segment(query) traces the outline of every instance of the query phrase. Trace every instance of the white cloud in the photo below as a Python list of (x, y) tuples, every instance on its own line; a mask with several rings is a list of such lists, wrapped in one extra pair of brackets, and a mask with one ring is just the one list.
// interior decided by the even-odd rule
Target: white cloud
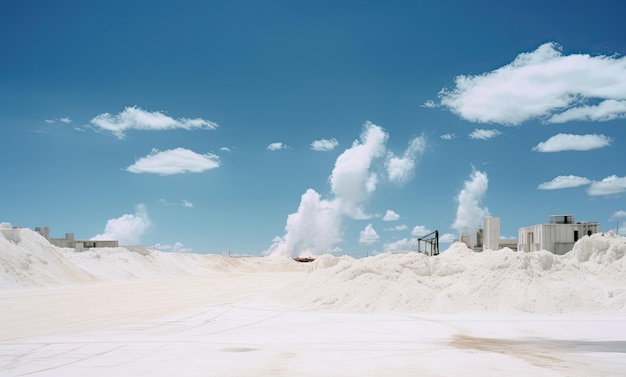
[(409, 251), (413, 251), (417, 250), (417, 246), (414, 240), (406, 238), (396, 241), (383, 244), (383, 250), (386, 252), (396, 252)]
[(449, 134), (444, 134), (440, 136), (441, 139), (446, 140), (451, 140), (457, 137), (455, 133), (447, 133)]
[(619, 211), (614, 212), (610, 219), (613, 220), (622, 218), (626, 218), (626, 211), (622, 210), (617, 210)]
[(227, 147), (223, 147), (219, 148), (220, 151), (231, 152), (231, 148)]
[(432, 100), (428, 100), (421, 105), (419, 106), (426, 108), (434, 108), (440, 106), (437, 104)]
[(388, 153), (387, 159), (385, 165), (388, 175), (390, 181), (395, 183), (402, 184), (410, 180), (413, 176), (417, 158), (422, 155), (426, 148), (426, 139), (423, 135), (415, 138), (410, 141), (408, 146), (402, 157), (397, 157), (391, 152)]
[(474, 139), (487, 140), (502, 134), (503, 133), (495, 129), (474, 129), (469, 135), (469, 139)]
[(345, 217), (354, 218), (363, 218), (367, 217), (362, 207), (376, 188), (376, 175), (369, 170), (375, 159), (384, 156), (387, 133), (380, 127), (366, 121), (359, 141), (357, 140), (337, 158), (334, 168), (329, 179), (332, 195), (332, 199), (323, 199), (314, 189), (309, 189), (302, 195), (297, 212), (290, 214), (287, 218), (285, 233), (282, 237), (275, 237), (272, 244), (263, 254), (269, 255), (288, 256), (297, 255), (301, 256), (316, 255), (333, 252), (337, 249), (336, 245), (342, 241), (343, 221)]
[(135, 163), (126, 168), (127, 171), (138, 174), (143, 173), (149, 173), (165, 175), (179, 174), (189, 172), (197, 173), (216, 168), (220, 166), (220, 161), (218, 156), (212, 153), (202, 154), (198, 154), (190, 150), (182, 148), (171, 149), (173, 150), (160, 151), (154, 148), (150, 154), (137, 160)]
[(456, 200), (458, 204), (456, 217), (451, 227), (459, 232), (465, 232), (473, 235), (478, 227), (481, 225), (485, 216), (489, 216), (489, 212), (487, 208), (480, 208), (480, 202), (486, 193), (488, 186), (488, 178), (486, 173), (473, 169), (469, 180), (464, 182), (464, 187), (457, 196)]
[(273, 142), (275, 143), (270, 143), (266, 148), (267, 150), (274, 151), (286, 149), (289, 147), (281, 142)]
[(439, 237), (439, 243), (452, 243), (456, 241), (458, 237), (453, 234), (447, 233)]
[(415, 237), (419, 237), (424, 236), (432, 232), (433, 231), (421, 225), (419, 225), (414, 227), (411, 233), (411, 235)]
[(182, 200), (181, 202), (171, 202), (163, 198), (162, 198), (157, 201), (167, 206), (180, 206), (188, 208), (192, 208), (193, 207), (193, 203), (186, 200)]
[(193, 252), (191, 248), (187, 248), (183, 244), (179, 242), (175, 242), (173, 245), (156, 243), (157, 244), (153, 245), (154, 249), (164, 252), (172, 252), (189, 253)]
[(378, 182), (376, 174), (369, 171), (374, 160), (383, 156), (385, 152), (385, 146), (388, 136), (382, 128), (370, 122), (366, 122), (360, 140), (355, 140), (350, 148), (346, 149), (337, 159), (329, 180), (332, 192), (338, 200), (341, 212), (353, 218), (363, 218), (363, 211), (362, 206), (375, 190)]
[(55, 120), (49, 119), (45, 119), (45, 121), (44, 119), (45, 123), (50, 124), (54, 124), (55, 122)]
[(606, 147), (612, 142), (612, 139), (604, 135), (590, 134), (584, 135), (562, 134), (558, 134), (551, 137), (544, 142), (540, 142), (537, 146), (533, 147), (532, 151), (545, 152), (557, 152), (570, 150), (575, 151), (586, 151)]
[(398, 225), (394, 227), (390, 228), (383, 229), (386, 231), (403, 231), (408, 229), (408, 227), (406, 225), (402, 224), (403, 225)]
[(590, 186), (587, 190), (588, 194), (592, 196), (601, 196), (606, 195), (619, 194), (626, 191), (626, 177), (617, 177), (616, 175), (612, 175), (603, 179), (602, 181), (593, 181)]
[(399, 214), (398, 214), (392, 210), (387, 210), (385, 214), (382, 219), (384, 221), (395, 221), (399, 219), (400, 218)]
[(93, 237), (91, 240), (118, 240), (120, 245), (136, 245), (140, 244), (141, 237), (151, 225), (151, 223), (144, 204), (137, 205), (135, 214), (125, 214), (117, 218), (108, 220), (105, 227), (104, 232)]
[(370, 245), (379, 241), (379, 236), (373, 227), (372, 224), (368, 224), (360, 233), (359, 239), (359, 243), (367, 245)]
[(64, 118), (60, 118), (59, 121), (66, 124), (72, 123), (71, 119), (68, 117), (62, 117)]
[(112, 133), (121, 140), (125, 137), (125, 132), (132, 129), (139, 130), (163, 130), (182, 129), (186, 130), (199, 129), (205, 129), (212, 130), (218, 127), (216, 123), (200, 118), (188, 119), (190, 118), (181, 118), (175, 119), (157, 111), (153, 112), (146, 111), (138, 107), (134, 106), (132, 107), (126, 107), (123, 111), (116, 115), (112, 115), (109, 113), (104, 113), (96, 116), (89, 122), (94, 126)]
[(182, 201), (182, 206), (188, 208), (192, 208), (194, 206), (192, 202), (185, 200)]
[(333, 139), (321, 139), (313, 141), (310, 146), (312, 150), (317, 151), (328, 151), (332, 150), (336, 147), (338, 146), (338, 142), (336, 139), (332, 138)]
[(547, 121), (547, 123), (564, 123), (570, 121), (607, 121), (626, 117), (626, 101), (622, 100), (617, 100), (609, 99), (601, 102), (597, 105), (582, 106), (569, 109), (561, 113), (552, 115)]
[(586, 178), (572, 175), (566, 176), (558, 176), (551, 181), (542, 183), (538, 187), (538, 189), (543, 190), (549, 190), (569, 188), (578, 187), (584, 185), (590, 184), (592, 181)]
[[(626, 57), (604, 56), (593, 56), (585, 54), (573, 54), (564, 56), (559, 45), (551, 42), (539, 46), (535, 51), (519, 54), (513, 62), (493, 71), (477, 75), (460, 75), (455, 78), (455, 85), (452, 90), (443, 89), (439, 94), (441, 104), (465, 120), (482, 123), (498, 123), (508, 125), (517, 125), (534, 118), (543, 118), (553, 123), (574, 120), (587, 120), (600, 121), (626, 117), (624, 100), (626, 100)], [(589, 106), (589, 100), (603, 101), (597, 106)]]

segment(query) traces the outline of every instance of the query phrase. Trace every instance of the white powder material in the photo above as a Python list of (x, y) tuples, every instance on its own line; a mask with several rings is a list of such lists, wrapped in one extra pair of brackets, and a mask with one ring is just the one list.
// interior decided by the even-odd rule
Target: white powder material
[(526, 253), (506, 249), (475, 253), (461, 243), (455, 243), (446, 251), (435, 257), (413, 252), (402, 254), (382, 254), (362, 259), (324, 255), (311, 264), (308, 273), (289, 287), (276, 293), (274, 298), (292, 307), (311, 310), (350, 311), (401, 311), (447, 313), (475, 311), (506, 312), (519, 311), (536, 313), (591, 312), (611, 312), (626, 313), (626, 238), (609, 233), (587, 236), (578, 241), (571, 252), (561, 256), (545, 251)]
[(114, 248), (95, 248), (79, 252), (69, 248), (59, 248), (50, 244), (44, 237), (29, 229), (15, 229), (6, 223), (1, 223), (0, 229), (0, 289), (35, 287), (65, 284), (80, 284), (98, 282), (110, 282), (168, 278), (179, 276), (205, 276), (212, 273), (231, 272), (251, 272), (296, 271), (302, 270), (305, 266), (287, 258), (263, 258), (259, 257), (233, 258), (216, 255), (192, 254), (152, 251), (134, 252), (122, 247)]

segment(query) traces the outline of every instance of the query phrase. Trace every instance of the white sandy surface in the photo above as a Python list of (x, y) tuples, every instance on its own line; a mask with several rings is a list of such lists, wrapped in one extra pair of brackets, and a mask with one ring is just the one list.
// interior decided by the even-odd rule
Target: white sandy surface
[(89, 250), (82, 253), (56, 248), (32, 231), (0, 224), (0, 376), (473, 376), (626, 376), (626, 239), (613, 234), (585, 236), (567, 256), (556, 256), (547, 252), (517, 253), (507, 250), (474, 253), (457, 243), (440, 256), (431, 258), (414, 253), (356, 259), (326, 255), (305, 266), (288, 259), (236, 258), (208, 255), (129, 251), (123, 248)]

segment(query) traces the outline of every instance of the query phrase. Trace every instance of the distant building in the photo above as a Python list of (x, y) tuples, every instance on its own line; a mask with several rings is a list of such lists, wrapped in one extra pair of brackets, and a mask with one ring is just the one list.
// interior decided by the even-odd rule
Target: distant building
[(506, 247), (516, 251), (518, 242), (517, 239), (507, 239), (501, 238), (500, 227), (500, 217), (485, 217), (483, 224), (483, 228), (479, 228), (476, 233), (476, 244), (472, 246), (470, 234), (466, 233), (461, 234), (461, 242), (465, 243), (470, 248), (477, 252), (481, 252), (484, 250), (499, 250)]
[(547, 250), (557, 254), (564, 254), (571, 251), (576, 241), (586, 235), (590, 235), (600, 232), (600, 225), (596, 222), (575, 222), (574, 215), (551, 215), (549, 224), (543, 224), (520, 228), (518, 230), (518, 250), (528, 252), (540, 250)]
[(77, 251), (83, 251), (84, 249), (104, 247), (119, 247), (119, 242), (115, 240), (74, 240), (74, 233), (66, 233), (65, 238), (50, 238), (49, 236), (50, 232), (48, 227), (36, 227), (34, 230), (48, 240), (51, 244), (58, 247), (67, 248), (73, 248)]

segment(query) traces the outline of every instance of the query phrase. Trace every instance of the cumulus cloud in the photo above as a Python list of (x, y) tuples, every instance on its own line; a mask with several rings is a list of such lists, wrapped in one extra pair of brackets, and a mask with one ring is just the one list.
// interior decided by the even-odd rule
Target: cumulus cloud
[(613, 175), (603, 179), (602, 181), (593, 181), (590, 186), (587, 190), (588, 194), (592, 196), (601, 196), (608, 195), (619, 194), (626, 191), (626, 177), (620, 177)]
[(336, 139), (332, 138), (333, 139), (322, 139), (316, 140), (311, 143), (310, 148), (315, 151), (330, 151), (334, 149), (334, 148), (338, 146), (338, 142)]
[(120, 245), (139, 245), (141, 238), (151, 225), (151, 222), (144, 204), (137, 205), (135, 214), (125, 214), (117, 218), (108, 220), (105, 227), (104, 232), (93, 237), (91, 240), (118, 240)]
[(384, 221), (395, 221), (399, 219), (400, 218), (399, 214), (398, 214), (392, 210), (387, 210), (385, 214), (382, 219)]
[(220, 166), (220, 161), (218, 156), (211, 153), (203, 154), (199, 154), (187, 149), (181, 148), (171, 149), (173, 150), (160, 151), (154, 148), (150, 154), (137, 160), (136, 162), (125, 169), (130, 172), (138, 174), (143, 173), (148, 173), (164, 175), (170, 175), (190, 172), (197, 173), (216, 168)]
[(121, 112), (115, 115), (108, 113), (104, 113), (96, 116), (90, 121), (91, 125), (103, 130), (113, 133), (117, 138), (122, 139), (126, 137), (125, 132), (132, 129), (139, 130), (163, 130), (182, 129), (186, 130), (201, 129), (213, 130), (219, 126), (215, 123), (201, 118), (188, 119), (190, 118), (181, 118), (175, 119), (162, 113), (157, 111), (153, 112), (147, 111), (135, 106), (132, 107), (127, 107)]
[(626, 218), (626, 211), (622, 210), (617, 210), (619, 211), (614, 212), (610, 219), (613, 220), (622, 218)]
[(191, 248), (189, 248), (185, 247), (183, 243), (179, 242), (175, 242), (173, 245), (156, 243), (153, 247), (155, 249), (159, 251), (166, 252), (170, 252), (189, 253), (193, 252)]
[(549, 182), (541, 183), (538, 187), (538, 189), (543, 190), (549, 190), (569, 188), (577, 187), (589, 184), (592, 182), (588, 178), (571, 175), (567, 176), (558, 176)]
[(470, 176), (470, 179), (464, 182), (464, 187), (459, 193), (456, 199), (458, 205), (455, 219), (451, 227), (461, 233), (468, 233), (471, 235), (475, 234), (476, 229), (482, 224), (484, 217), (489, 216), (489, 210), (485, 207), (481, 207), (480, 204), (488, 188), (488, 178), (486, 173), (478, 171), (474, 168)]
[(268, 150), (272, 151), (276, 151), (286, 149), (288, 149), (288, 146), (281, 142), (272, 142), (274, 143), (270, 143), (266, 148)]
[[(534, 51), (520, 54), (509, 64), (492, 71), (477, 75), (459, 75), (454, 80), (454, 86), (451, 90), (443, 89), (439, 94), (441, 104), (465, 120), (481, 123), (497, 123), (507, 125), (517, 125), (534, 118), (540, 118), (549, 123), (558, 123), (575, 120), (602, 121), (626, 117), (626, 57), (579, 54), (563, 55), (561, 47), (551, 41), (540, 46)], [(590, 105), (590, 101), (599, 102), (599, 105)]]
[(405, 238), (403, 239), (383, 244), (383, 250), (386, 252), (396, 252), (409, 251), (413, 251), (417, 249), (417, 244), (416, 246), (415, 240)]
[(417, 158), (422, 155), (426, 148), (426, 138), (423, 136), (419, 136), (411, 140), (407, 148), (401, 157), (397, 157), (391, 152), (388, 153), (387, 159), (385, 165), (388, 175), (389, 180), (394, 183), (403, 184), (410, 180), (413, 176)]
[(325, 254), (337, 250), (336, 245), (342, 241), (343, 224), (344, 218), (368, 218), (362, 207), (375, 189), (377, 183), (376, 174), (369, 170), (374, 160), (383, 156), (385, 152), (385, 146), (388, 135), (382, 128), (368, 121), (364, 126), (360, 140), (355, 140), (351, 147), (345, 150), (337, 159), (329, 180), (331, 188), (331, 198), (323, 199), (314, 189), (309, 189), (302, 195), (297, 212), (290, 214), (287, 218), (284, 236), (274, 238), (272, 245), (263, 253), (267, 255), (290, 256), (297, 255), (301, 256)]
[(411, 235), (415, 237), (419, 237), (424, 236), (432, 232), (433, 231), (429, 229), (424, 226), (420, 225), (414, 227), (411, 233)]
[(606, 147), (612, 142), (612, 139), (604, 135), (592, 134), (583, 135), (563, 134), (558, 134), (551, 137), (544, 142), (540, 142), (537, 146), (533, 147), (532, 151), (543, 152), (556, 152), (572, 150), (573, 151), (586, 151)]
[(447, 134), (441, 135), (440, 138), (444, 140), (451, 140), (457, 137), (455, 133), (449, 133)]
[(502, 134), (503, 133), (495, 129), (474, 129), (469, 135), (469, 139), (474, 139), (487, 140)]
[(372, 224), (368, 224), (360, 233), (359, 239), (359, 243), (367, 245), (370, 245), (379, 241), (379, 236), (373, 227)]
[(448, 233), (441, 235), (439, 238), (439, 243), (452, 243), (456, 241), (457, 240), (457, 236), (454, 236), (456, 235), (449, 233)]

